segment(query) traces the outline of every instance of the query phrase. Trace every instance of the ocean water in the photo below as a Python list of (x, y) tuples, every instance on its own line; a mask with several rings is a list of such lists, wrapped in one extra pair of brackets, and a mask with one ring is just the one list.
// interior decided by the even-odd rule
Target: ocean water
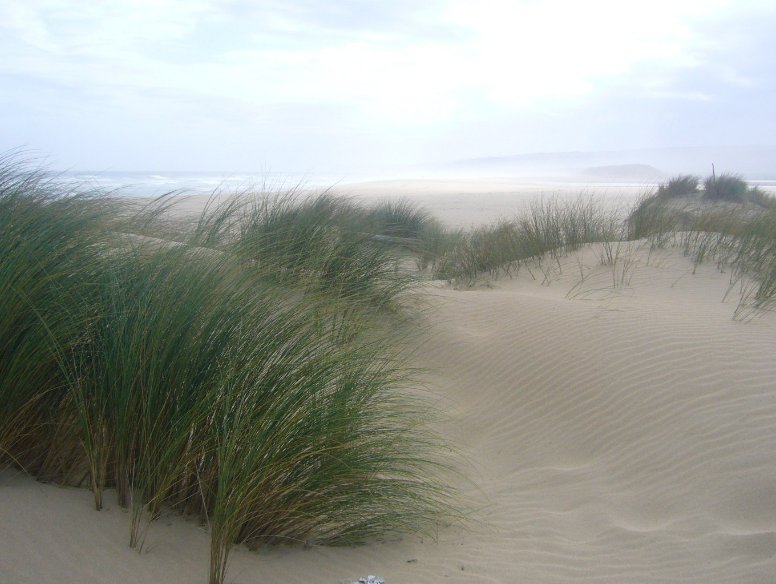
[(109, 192), (117, 196), (138, 197), (156, 197), (172, 192), (190, 195), (220, 192), (263, 191), (283, 191), (302, 188), (307, 189), (321, 190), (335, 186), (343, 181), (343, 177), (297, 174), (264, 173), (175, 172), (141, 171), (131, 172), (73, 172), (51, 173), (58, 181), (85, 189), (94, 189)]
[[(152, 171), (114, 172), (72, 172), (50, 173), (57, 180), (79, 188), (106, 191), (118, 196), (137, 197), (154, 197), (173, 192), (190, 195), (251, 191), (258, 192), (278, 192), (301, 189), (316, 191), (332, 189), (352, 183), (364, 183), (375, 180), (385, 180), (393, 177), (351, 173), (343, 176), (283, 173), (270, 173), (168, 172)], [(599, 193), (637, 192), (644, 194), (656, 188), (657, 182), (631, 181), (603, 181), (599, 180), (581, 181), (577, 178), (552, 178), (540, 179), (500, 177), (496, 178), (468, 179), (463, 182), (471, 184), (481, 180), (490, 184), (529, 184), (534, 191), (538, 185), (544, 187), (547, 193), (560, 192)], [(748, 179), (749, 185), (755, 185), (772, 194), (776, 194), (776, 180), (762, 179)], [(416, 176), (408, 180), (421, 180), (432, 177)]]

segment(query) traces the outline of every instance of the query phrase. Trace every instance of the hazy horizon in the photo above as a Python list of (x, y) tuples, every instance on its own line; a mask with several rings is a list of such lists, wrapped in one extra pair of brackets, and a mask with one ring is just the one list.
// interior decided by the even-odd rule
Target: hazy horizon
[(52, 174), (117, 177), (123, 175), (126, 181), (134, 175), (148, 177), (165, 174), (167, 179), (184, 178), (188, 175), (200, 177), (220, 177), (227, 182), (235, 182), (242, 178), (289, 182), (311, 182), (321, 185), (392, 179), (452, 179), (505, 178), (553, 181), (583, 181), (587, 182), (621, 180), (639, 183), (656, 183), (678, 174), (709, 175), (715, 167), (718, 173), (739, 175), (747, 179), (764, 179), (769, 183), (776, 180), (776, 146), (746, 146), (722, 148), (706, 147), (678, 147), (590, 152), (538, 152), (505, 156), (472, 158), (447, 161), (437, 164), (419, 164), (389, 167), (374, 166), (337, 172), (337, 168), (314, 172), (292, 168), (277, 170), (244, 168), (227, 171), (209, 168), (171, 170), (162, 168), (142, 169), (111, 168), (107, 169), (57, 169), (48, 164), (45, 158), (35, 158), (34, 153), (20, 151), (21, 158), (31, 157), (34, 164), (40, 164)]
[[(65, 0), (34, 0), (0, 4), (0, 44), (6, 57), (0, 65), (0, 151), (23, 147), (41, 154), (52, 168), (82, 171), (246, 172), (348, 175), (438, 167), (478, 159), (510, 158), (535, 153), (622, 153), (682, 147), (728, 151), (760, 145), (768, 172), (773, 166), (776, 74), (771, 61), (776, 51), (776, 3), (684, 0), (626, 3), (604, 0), (582, 3), (565, 0), (486, 1), (473, 4), (456, 0), (436, 0), (419, 6), (409, 0), (385, 4), (340, 0), (323, 5), (309, 0), (254, 3), (236, 0), (173, 0), (85, 5)], [(703, 154), (697, 164), (706, 168), (715, 156)], [(620, 162), (650, 164), (666, 172), (649, 159)]]

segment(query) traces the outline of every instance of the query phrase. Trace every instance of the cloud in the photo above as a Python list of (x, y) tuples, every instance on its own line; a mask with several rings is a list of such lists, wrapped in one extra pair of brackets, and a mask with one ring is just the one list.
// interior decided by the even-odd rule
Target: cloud
[[(685, 111), (685, 103), (707, 103), (709, 115), (729, 99), (741, 99), (761, 112), (772, 111), (756, 97), (774, 86), (770, 57), (776, 49), (770, 30), (775, 14), (772, 2), (755, 0), (743, 6), (730, 0), (625, 2), (613, 0), (503, 0), (415, 2), (314, 1), (152, 0), (103, 3), (35, 0), (0, 5), (0, 81), (6, 114), (21, 120), (52, 119), (51, 109), (57, 109), (61, 128), (92, 127), (119, 135), (136, 135), (139, 128), (180, 139), (181, 131), (193, 138), (216, 140), (220, 133), (243, 147), (252, 141), (272, 157), (272, 141), (290, 146), (275, 150), (291, 158), (293, 140), (307, 140), (298, 150), (310, 159), (330, 159), (333, 151), (344, 157), (401, 160), (447, 150), (441, 140), (463, 127), (475, 129), (471, 150), (518, 146), (497, 132), (526, 130), (536, 135), (537, 119), (552, 125), (558, 150), (570, 142), (596, 143), (596, 136), (579, 138), (574, 132), (591, 132), (590, 125), (572, 119), (609, 106), (622, 108), (611, 117), (629, 120), (633, 134), (654, 140), (657, 129), (645, 126), (676, 116), (655, 114), (660, 111)], [(22, 121), (7, 141), (28, 142)], [(640, 117), (626, 104), (637, 104), (652, 113)], [(566, 135), (551, 121), (561, 119), (569, 126)], [(551, 146), (546, 135), (534, 139), (543, 149)], [(208, 131), (188, 129), (195, 122)], [(730, 139), (746, 140), (744, 132)], [(518, 145), (530, 149), (530, 139)]]

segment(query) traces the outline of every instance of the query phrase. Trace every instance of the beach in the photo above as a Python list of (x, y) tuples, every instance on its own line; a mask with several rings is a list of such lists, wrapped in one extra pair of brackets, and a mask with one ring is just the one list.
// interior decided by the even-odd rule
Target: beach
[[(514, 275), (487, 279), (473, 288), (458, 289), (441, 280), (423, 285), (422, 338), (410, 364), (423, 370), (421, 393), (441, 415), (434, 426), (450, 449), (445, 458), (456, 470), (452, 480), (466, 511), (466, 520), (440, 524), (432, 537), (411, 535), (345, 548), (318, 546), (264, 547), (254, 552), (239, 546), (231, 554), (227, 582), (349, 582), (373, 573), (389, 584), (431, 583), (692, 582), (770, 582), (776, 569), (776, 387), (776, 315), (769, 311), (750, 319), (733, 319), (738, 297), (728, 275), (709, 262), (697, 266), (678, 249), (653, 250), (644, 241), (622, 244), (620, 264), (602, 265), (601, 244), (588, 245), (541, 269), (521, 269)], [(95, 511), (89, 490), (41, 483), (10, 467), (0, 472), (0, 581), (12, 583), (68, 582), (205, 582), (210, 542), (205, 526), (175, 514), (163, 514), (149, 528), (142, 554), (127, 547), (127, 513), (108, 490), (103, 511)], [(413, 191), (435, 216), (454, 227), (507, 217), (536, 193), (493, 189), (467, 195), (463, 186), (406, 184), (395, 190)], [(358, 196), (380, 198), (389, 190), (383, 184)]]

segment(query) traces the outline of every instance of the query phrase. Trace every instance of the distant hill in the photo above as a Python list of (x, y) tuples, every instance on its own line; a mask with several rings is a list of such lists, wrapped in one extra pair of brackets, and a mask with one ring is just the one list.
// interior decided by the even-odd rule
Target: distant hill
[(724, 172), (739, 174), (751, 179), (776, 179), (776, 146), (726, 146), (722, 147), (684, 147), (592, 152), (564, 152), (532, 153), (508, 156), (466, 159), (435, 166), (438, 171), (473, 175), (572, 176), (579, 175), (598, 167), (651, 167), (660, 171), (659, 177), (651, 173), (649, 179), (688, 173), (704, 176), (711, 173), (711, 165), (715, 164), (717, 173)]

